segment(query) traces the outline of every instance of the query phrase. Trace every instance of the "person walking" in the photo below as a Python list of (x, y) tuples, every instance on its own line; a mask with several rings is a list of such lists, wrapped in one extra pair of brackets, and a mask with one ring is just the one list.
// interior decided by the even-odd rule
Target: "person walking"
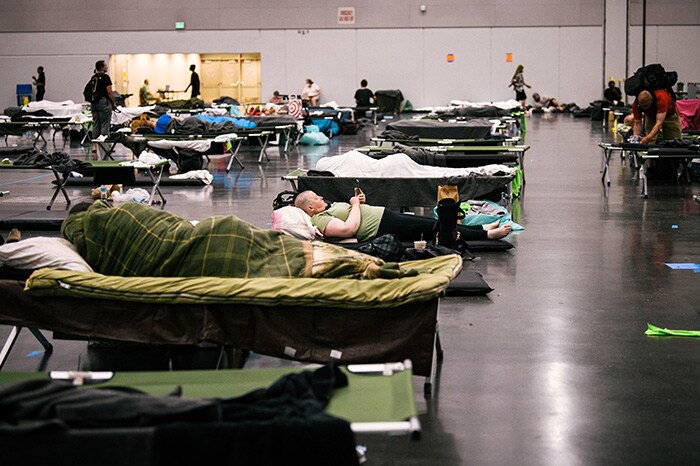
[(516, 94), (515, 99), (521, 102), (521, 105), (524, 112), (527, 108), (526, 102), (527, 100), (527, 96), (524, 90), (524, 87), (531, 88), (531, 86), (525, 82), (523, 72), (525, 67), (521, 64), (519, 64), (508, 87), (513, 87)]
[(198, 75), (195, 70), (196, 66), (192, 63), (189, 68), (191, 72), (190, 82), (185, 90), (186, 93), (191, 86), (191, 99), (197, 98), (200, 94), (200, 79)]

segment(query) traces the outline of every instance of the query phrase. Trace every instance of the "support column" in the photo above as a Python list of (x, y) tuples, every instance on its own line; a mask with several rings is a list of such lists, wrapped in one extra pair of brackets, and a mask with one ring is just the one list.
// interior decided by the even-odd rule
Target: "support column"
[(602, 97), (602, 89), (607, 88), (607, 83), (611, 78), (617, 81), (623, 80), (635, 70), (627, 70), (628, 54), (628, 9), (627, 0), (605, 0), (604, 33), (604, 56), (603, 77), (601, 91), (601, 99)]

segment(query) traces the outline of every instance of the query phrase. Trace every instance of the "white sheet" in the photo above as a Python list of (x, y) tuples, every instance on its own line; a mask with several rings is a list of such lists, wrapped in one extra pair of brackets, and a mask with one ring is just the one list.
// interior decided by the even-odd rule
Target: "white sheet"
[(471, 107), (480, 108), (492, 106), (505, 110), (509, 110), (513, 108), (517, 108), (521, 106), (520, 102), (510, 99), (512, 100), (491, 102), (490, 101), (474, 102), (464, 100), (451, 100), (449, 106), (440, 106), (416, 108), (415, 111), (422, 112), (439, 113), (443, 113), (453, 109), (456, 107)]
[(517, 169), (503, 165), (495, 164), (469, 168), (456, 168), (427, 166), (416, 163), (407, 155), (399, 153), (390, 155), (381, 159), (375, 159), (354, 150), (341, 155), (321, 158), (316, 165), (316, 170), (323, 171), (329, 171), (340, 177), (402, 178), (406, 177), (427, 178), (436, 178), (458, 176), (468, 176), (474, 173), (488, 175), (493, 175), (499, 172), (514, 175)]
[(44, 110), (56, 117), (74, 117), (83, 113), (84, 109), (83, 104), (77, 104), (70, 100), (60, 102), (56, 102), (45, 100), (37, 102), (29, 102), (27, 106), (22, 107), (22, 109), (29, 112), (33, 112), (39, 110)]
[(473, 107), (477, 108), (488, 107), (493, 106), (501, 109), (508, 110), (522, 106), (519, 102), (513, 99), (504, 101), (488, 102), (487, 101), (481, 102), (477, 102), (454, 100), (450, 100), (450, 106), (463, 107)]
[(195, 140), (149, 140), (148, 145), (151, 147), (162, 149), (181, 149), (192, 150), (198, 152), (206, 152), (211, 147), (212, 139), (197, 139)]

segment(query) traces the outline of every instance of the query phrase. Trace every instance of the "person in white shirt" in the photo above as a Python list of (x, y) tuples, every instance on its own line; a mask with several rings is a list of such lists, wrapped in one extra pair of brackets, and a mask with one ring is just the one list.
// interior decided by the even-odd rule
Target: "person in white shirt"
[(309, 78), (306, 78), (306, 85), (302, 91), (301, 96), (302, 100), (308, 100), (311, 107), (317, 107), (320, 94), (320, 87)]

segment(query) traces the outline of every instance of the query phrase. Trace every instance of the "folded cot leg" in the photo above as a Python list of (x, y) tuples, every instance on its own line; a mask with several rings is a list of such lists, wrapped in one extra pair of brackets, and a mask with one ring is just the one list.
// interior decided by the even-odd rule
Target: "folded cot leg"
[(35, 147), (39, 140), (40, 138), (43, 142), (43, 146), (44, 145), (48, 144), (42, 133), (42, 128), (39, 128), (35, 131), (37, 131), (33, 144)]
[(160, 167), (157, 178), (153, 173), (151, 168), (147, 169), (147, 172), (153, 183), (153, 186), (149, 200), (149, 204), (153, 203), (156, 191), (161, 199), (163, 205), (167, 202), (163, 195), (159, 187), (164, 169), (164, 167)]
[(433, 381), (436, 381), (439, 373), (439, 369), (438, 367), (442, 362), (444, 355), (439, 336), (439, 330), (436, 322), (436, 327), (434, 339), (434, 345), (433, 360), (431, 366), (431, 374), (425, 378), (424, 385), (424, 396), (429, 397), (432, 393)]
[(285, 140), (284, 149), (285, 153), (288, 149), (291, 132), (291, 127), (287, 127), (283, 129), (283, 133)]
[(640, 183), (642, 187), (641, 192), (641, 197), (646, 198), (648, 197), (647, 188), (646, 164), (646, 160), (641, 160), (639, 167), (639, 175), (641, 183)]
[(258, 161), (258, 163), (262, 163), (263, 154), (268, 161), (270, 160), (266, 150), (269, 138), (269, 134), (265, 133), (263, 133), (260, 137), (261, 149)]
[(65, 185), (66, 185), (69, 177), (68, 173), (64, 174), (62, 180), (61, 178), (56, 170), (52, 168), (52, 171), (55, 177), (57, 184), (55, 188), (52, 196), (49, 203), (46, 208), (46, 210), (50, 210), (57, 197), (58, 193), (61, 192), (66, 200), (67, 205), (71, 205), (71, 201), (65, 189)]
[[(11, 351), (19, 336), (22, 327), (13, 326), (0, 353), (0, 370), (3, 367)], [(29, 328), (30, 331), (42, 346), (47, 354), (53, 352), (53, 347), (38, 329), (34, 328)]]
[(235, 146), (235, 149), (231, 149), (231, 157), (229, 160), (226, 170), (226, 172), (230, 172), (233, 161), (237, 162), (241, 169), (242, 169), (246, 168), (244, 166), (237, 156), (238, 153), (242, 142), (241, 140), (234, 142)]
[(611, 157), (612, 151), (608, 150), (609, 149), (604, 149), (603, 162), (603, 172), (601, 180), (604, 184), (610, 186), (609, 167), (609, 162)]

